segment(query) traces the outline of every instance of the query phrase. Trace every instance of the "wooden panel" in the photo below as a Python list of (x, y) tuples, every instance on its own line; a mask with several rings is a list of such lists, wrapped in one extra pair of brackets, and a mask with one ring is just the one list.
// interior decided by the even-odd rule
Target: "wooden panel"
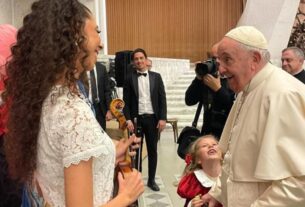
[(202, 60), (206, 58), (206, 53), (214, 43), (220, 40), (227, 31), (235, 26), (241, 15), (242, 11), (242, 0), (106, 0), (107, 15), (108, 45), (108, 54), (115, 54), (116, 51), (127, 50), (132, 50), (139, 47), (143, 48), (147, 51), (148, 55), (153, 57), (176, 58), (190, 59), (192, 61)]

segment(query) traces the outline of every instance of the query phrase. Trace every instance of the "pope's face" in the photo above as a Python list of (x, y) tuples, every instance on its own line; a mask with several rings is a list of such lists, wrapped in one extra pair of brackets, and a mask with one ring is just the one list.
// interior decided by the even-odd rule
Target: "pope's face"
[(238, 42), (228, 37), (224, 37), (221, 41), (218, 48), (218, 56), (217, 61), (219, 64), (219, 72), (222, 76), (226, 76), (230, 87), (235, 93), (242, 91), (252, 78), (254, 74), (253, 73), (252, 66), (253, 54), (240, 46)]

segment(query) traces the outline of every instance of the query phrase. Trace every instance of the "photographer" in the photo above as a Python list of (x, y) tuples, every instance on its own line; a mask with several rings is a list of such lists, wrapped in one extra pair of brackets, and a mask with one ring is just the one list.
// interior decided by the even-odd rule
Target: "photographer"
[(204, 62), (196, 64), (196, 77), (188, 88), (185, 94), (185, 101), (186, 105), (190, 106), (202, 102), (204, 109), (204, 113), (203, 124), (201, 132), (202, 135), (209, 134), (213, 134), (219, 139), (221, 135), (224, 125), (234, 100), (234, 93), (228, 88), (226, 79), (220, 79), (218, 72), (216, 60), (217, 54), (217, 50), (218, 44), (215, 44), (212, 48), (212, 58)]

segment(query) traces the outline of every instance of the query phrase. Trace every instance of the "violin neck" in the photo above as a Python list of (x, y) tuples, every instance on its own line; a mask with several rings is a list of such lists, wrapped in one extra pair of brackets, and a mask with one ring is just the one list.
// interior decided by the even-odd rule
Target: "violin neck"
[[(135, 168), (135, 164), (136, 160), (135, 156), (130, 157), (127, 150), (126, 154), (126, 158), (125, 159), (129, 161), (131, 166), (131, 168)], [(129, 131), (128, 132), (128, 139), (129, 139), (131, 135), (132, 137), (133, 132)], [(129, 150), (130, 152), (134, 151), (132, 148), (132, 146), (129, 146)]]

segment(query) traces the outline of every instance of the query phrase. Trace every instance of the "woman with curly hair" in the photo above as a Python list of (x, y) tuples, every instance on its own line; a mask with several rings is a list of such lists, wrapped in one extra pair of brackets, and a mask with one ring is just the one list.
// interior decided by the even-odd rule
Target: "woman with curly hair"
[(115, 164), (123, 158), (126, 150), (132, 142), (140, 140), (134, 136), (128, 141), (121, 142), (116, 146), (98, 124), (91, 109), (77, 84), (77, 80), (83, 72), (92, 69), (96, 61), (101, 45), (98, 28), (90, 11), (83, 5), (76, 0), (40, 0), (33, 3), (29, 14), (25, 16), (22, 26), (18, 32), (16, 45), (12, 49), (12, 58), (8, 65), (6, 89), (6, 100), (10, 103), (8, 123), (8, 132), (5, 138), (5, 148), (10, 172), (13, 177), (23, 182), (30, 183), (32, 188), (37, 187), (47, 204), (51, 206), (71, 206), (75, 207), (110, 206), (128, 206), (145, 190), (140, 173), (135, 170), (126, 179), (119, 173), (119, 191), (116, 197), (112, 199), (113, 179)]
[[(192, 144), (189, 151), (189, 154), (186, 155), (186, 159), (187, 165), (185, 169), (184, 175), (181, 179), (178, 186), (177, 192), (182, 198), (186, 198), (185, 207), (200, 207), (204, 204), (200, 198), (202, 196), (207, 193), (211, 187), (215, 182), (221, 171), (221, 151), (218, 146), (218, 142), (213, 135), (206, 135), (199, 138), (194, 142)], [(216, 207), (222, 207), (219, 203)]]

